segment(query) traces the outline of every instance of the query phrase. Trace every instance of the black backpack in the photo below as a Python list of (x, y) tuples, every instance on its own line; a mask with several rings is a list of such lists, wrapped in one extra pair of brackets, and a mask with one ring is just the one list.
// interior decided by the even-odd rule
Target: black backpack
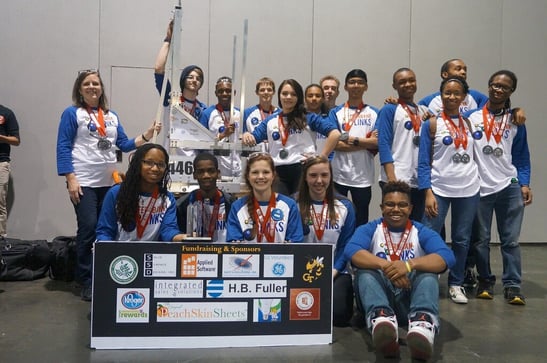
[(75, 270), (77, 262), (76, 251), (76, 236), (56, 236), (50, 243), (50, 247), (52, 258), (49, 270), (49, 277), (54, 280), (64, 281), (69, 282), (74, 280), (75, 276)]
[(49, 247), (46, 240), (24, 240), (9, 238), (0, 238), (0, 253), (2, 262), (0, 268), (0, 280), (7, 281), (28, 281), (44, 277), (49, 269), (51, 260), (51, 255)]

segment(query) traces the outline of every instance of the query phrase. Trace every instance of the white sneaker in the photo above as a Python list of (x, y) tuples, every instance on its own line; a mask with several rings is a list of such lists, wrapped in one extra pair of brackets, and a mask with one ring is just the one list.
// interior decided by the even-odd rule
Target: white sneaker
[(383, 310), (380, 310), (380, 313), (371, 319), (372, 327), (372, 337), (374, 345), (377, 351), (382, 353), (386, 357), (399, 357), (398, 328), (396, 317), (393, 315), (387, 315), (383, 314)]
[(435, 327), (432, 322), (430, 317), (424, 313), (419, 313), (413, 320), (409, 321), (409, 328), (407, 336), (407, 344), (410, 350), (412, 359), (427, 361), (431, 358), (433, 352), (433, 348), (435, 332)]
[(465, 289), (461, 286), (450, 286), (449, 291), (449, 295), (451, 300), (456, 303), (461, 304), (466, 304), (468, 303), (468, 299), (466, 295)]

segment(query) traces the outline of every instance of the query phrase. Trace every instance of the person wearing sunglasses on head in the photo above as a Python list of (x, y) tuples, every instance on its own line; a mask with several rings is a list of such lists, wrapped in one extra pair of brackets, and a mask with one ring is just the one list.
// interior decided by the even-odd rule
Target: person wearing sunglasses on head
[(141, 134), (131, 139), (127, 136), (117, 114), (109, 108), (102, 80), (98, 70), (85, 70), (79, 72), (73, 86), (72, 97), (73, 104), (63, 111), (59, 124), (57, 142), (57, 175), (65, 177), (70, 200), (74, 207), (77, 219), (77, 280), (82, 286), (81, 299), (91, 301), (92, 257), (92, 244), (96, 239), (95, 232), (98, 216), (105, 194), (114, 183), (113, 173), (116, 169), (116, 148), (126, 153), (149, 141), (154, 133), (161, 131), (161, 122), (154, 122)]
[(97, 241), (182, 241), (185, 237), (178, 229), (176, 213), (176, 202), (172, 193), (168, 191), (170, 179), (168, 169), (169, 157), (166, 150), (159, 144), (147, 144), (138, 148), (132, 156), (124, 181), (112, 187), (105, 196), (97, 226)]

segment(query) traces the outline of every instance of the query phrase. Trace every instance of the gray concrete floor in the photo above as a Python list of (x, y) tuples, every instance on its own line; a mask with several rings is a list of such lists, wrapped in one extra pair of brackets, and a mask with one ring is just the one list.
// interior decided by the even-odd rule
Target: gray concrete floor
[[(0, 282), (0, 362), (56, 362), (238, 362), (384, 362), (411, 361), (406, 347), (401, 346), (401, 358), (388, 360), (375, 356), (370, 337), (364, 330), (353, 327), (334, 329), (334, 343), (330, 345), (252, 348), (142, 350), (93, 350), (89, 348), (90, 332), (90, 304), (80, 300), (77, 289), (73, 285), (44, 279), (27, 282)], [(544, 362), (547, 349), (547, 314), (546, 310), (547, 282), (547, 270), (544, 265), (547, 260), (547, 246), (529, 246), (522, 247), (523, 271), (523, 292), (527, 299), (527, 306), (512, 306), (505, 303), (499, 282), (495, 289), (495, 300), (489, 301), (471, 298), (468, 305), (456, 305), (447, 299), (446, 275), (441, 276), (441, 331), (435, 342), (434, 362)], [(501, 259), (499, 249), (495, 246), (492, 250), (492, 268), (499, 280), (501, 276)]]

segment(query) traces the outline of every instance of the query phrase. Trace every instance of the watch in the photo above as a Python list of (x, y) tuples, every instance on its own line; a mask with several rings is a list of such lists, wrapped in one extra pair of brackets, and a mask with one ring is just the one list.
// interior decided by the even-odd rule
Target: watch
[(357, 136), (353, 141), (353, 143), (352, 143), (354, 146), (358, 146), (359, 144), (359, 139)]

